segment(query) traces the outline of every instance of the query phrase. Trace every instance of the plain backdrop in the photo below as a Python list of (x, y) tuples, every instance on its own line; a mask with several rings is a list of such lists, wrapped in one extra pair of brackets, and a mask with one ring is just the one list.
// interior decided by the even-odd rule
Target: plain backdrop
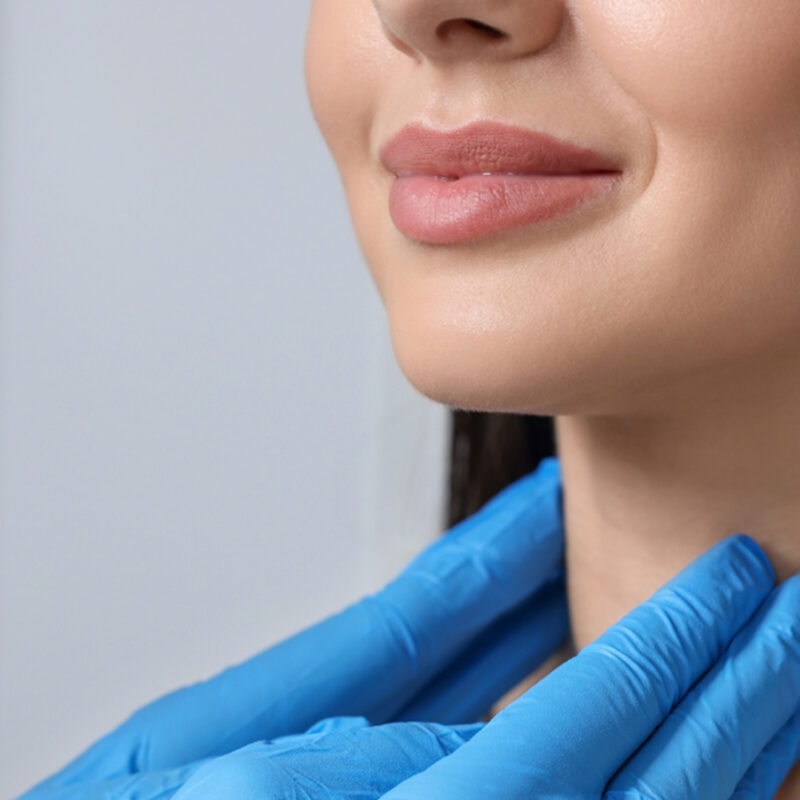
[(139, 706), (173, 689), (208, 677), (379, 588), (442, 529), (449, 429), (447, 410), (417, 393), (400, 373), (393, 356), (384, 311), (352, 232), (339, 177), (310, 113), (303, 83), (302, 58), (308, 2), (239, 0), (0, 0), (0, 479), (0, 799), (14, 797), (64, 764)]

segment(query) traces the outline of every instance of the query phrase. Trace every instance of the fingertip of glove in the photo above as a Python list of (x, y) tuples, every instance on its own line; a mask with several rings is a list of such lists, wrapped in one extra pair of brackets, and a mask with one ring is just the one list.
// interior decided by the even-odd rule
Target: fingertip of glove
[(490, 515), (496, 512), (503, 513), (506, 509), (517, 505), (528, 506), (532, 501), (536, 501), (544, 497), (555, 496), (557, 500), (558, 509), (561, 513), (563, 502), (561, 484), (560, 465), (558, 459), (553, 457), (545, 457), (534, 469), (510, 482), (486, 502), (479, 511), (479, 515)]
[(543, 492), (548, 493), (556, 489), (561, 503), (561, 467), (559, 459), (555, 457), (544, 457), (534, 469), (511, 483), (507, 488), (509, 496), (524, 495), (529, 497), (530, 487), (536, 487), (536, 493)]
[(536, 469), (536, 472), (542, 474), (560, 474), (561, 468), (559, 459), (554, 456), (549, 456), (542, 459), (539, 463)]
[(728, 537), (732, 546), (736, 546), (740, 548), (758, 561), (771, 584), (775, 583), (776, 579), (776, 573), (773, 565), (763, 549), (752, 537), (745, 533), (739, 532)]

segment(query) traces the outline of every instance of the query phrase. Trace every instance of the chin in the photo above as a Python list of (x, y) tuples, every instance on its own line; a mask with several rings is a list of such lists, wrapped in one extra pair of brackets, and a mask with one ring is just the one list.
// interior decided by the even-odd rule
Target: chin
[(669, 374), (661, 362), (648, 351), (638, 353), (635, 337), (627, 339), (628, 349), (613, 346), (597, 338), (590, 347), (583, 335), (546, 336), (548, 329), (540, 328), (534, 333), (503, 328), (471, 330), (455, 323), (451, 316), (445, 326), (420, 313), (397, 314), (389, 313), (392, 348), (398, 365), (408, 382), (420, 393), (431, 400), (458, 410), (548, 416), (570, 415), (613, 416), (634, 413), (644, 414), (670, 410), (681, 393), (680, 374)]
[(577, 413), (592, 405), (592, 399), (586, 392), (591, 385), (578, 371), (565, 369), (562, 361), (544, 352), (521, 352), (502, 337), (486, 335), (479, 337), (462, 336), (457, 333), (426, 333), (418, 328), (396, 324), (390, 326), (393, 350), (398, 364), (405, 377), (416, 390), (433, 401), (456, 409), (468, 411), (547, 415)]

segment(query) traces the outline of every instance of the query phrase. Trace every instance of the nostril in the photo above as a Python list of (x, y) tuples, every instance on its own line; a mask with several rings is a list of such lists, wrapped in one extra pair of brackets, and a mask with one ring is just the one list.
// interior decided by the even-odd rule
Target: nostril
[(436, 31), (438, 38), (447, 39), (460, 30), (466, 29), (482, 33), (493, 39), (499, 39), (508, 36), (504, 32), (477, 20), (464, 18), (460, 19), (449, 20), (440, 24)]
[(506, 34), (498, 29), (476, 20), (468, 19), (464, 19), (463, 22), (474, 29), (488, 34), (494, 38), (500, 38), (506, 36)]

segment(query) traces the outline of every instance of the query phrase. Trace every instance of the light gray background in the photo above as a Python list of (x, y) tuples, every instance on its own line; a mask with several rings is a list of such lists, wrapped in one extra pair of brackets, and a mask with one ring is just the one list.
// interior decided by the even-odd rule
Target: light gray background
[(13, 797), (55, 770), (145, 702), (181, 685), (204, 679), (378, 588), (443, 528), (448, 411), (417, 393), (400, 374), (392, 353), (382, 304), (354, 240), (338, 175), (310, 114), (303, 83), (302, 53), (308, 3), (240, 0), (0, 0), (0, 371), (1, 499), (0, 572), (0, 798)]

